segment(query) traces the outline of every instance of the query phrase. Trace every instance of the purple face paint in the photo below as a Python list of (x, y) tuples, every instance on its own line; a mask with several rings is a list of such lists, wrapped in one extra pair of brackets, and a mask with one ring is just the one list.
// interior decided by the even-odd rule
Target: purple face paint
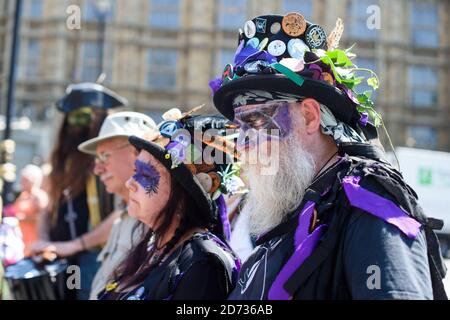
[(266, 141), (278, 140), (287, 137), (292, 130), (292, 124), (289, 112), (289, 102), (285, 101), (255, 105), (251, 105), (235, 108), (235, 122), (240, 128), (240, 134), (237, 142), (239, 147), (246, 146), (252, 147)]
[(160, 179), (160, 175), (154, 166), (149, 163), (141, 162), (143, 161), (135, 160), (135, 173), (132, 178), (140, 185), (144, 188), (146, 192), (149, 196), (158, 192), (159, 185)]

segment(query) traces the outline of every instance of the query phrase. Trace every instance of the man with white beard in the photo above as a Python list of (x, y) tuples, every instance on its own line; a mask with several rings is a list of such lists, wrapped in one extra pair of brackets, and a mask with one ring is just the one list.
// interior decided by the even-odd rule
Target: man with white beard
[[(216, 109), (241, 127), (237, 145), (244, 163), (250, 191), (242, 211), (250, 216), (251, 232), (258, 236), (257, 248), (242, 266), (237, 286), (228, 299), (447, 299), (442, 283), (446, 271), (443, 265), (436, 236), (433, 230), (442, 226), (439, 220), (426, 217), (417, 202), (417, 195), (404, 181), (400, 173), (384, 159), (384, 151), (380, 145), (376, 128), (381, 122), (368, 93), (359, 94), (354, 91), (357, 80), (353, 72), (356, 67), (349, 58), (351, 50), (336, 50), (344, 26), (340, 19), (328, 38), (320, 26), (307, 22), (299, 13), (290, 13), (285, 16), (272, 15), (262, 16), (247, 21), (239, 37), (239, 44), (233, 64), (227, 65), (221, 78), (211, 81)], [(377, 88), (377, 78), (371, 73), (368, 83)]]

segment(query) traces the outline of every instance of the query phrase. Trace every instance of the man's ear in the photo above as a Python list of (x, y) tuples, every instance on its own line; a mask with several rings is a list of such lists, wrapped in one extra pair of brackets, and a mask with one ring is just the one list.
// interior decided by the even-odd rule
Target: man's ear
[(311, 98), (308, 98), (302, 101), (300, 111), (305, 121), (305, 130), (308, 134), (312, 134), (318, 131), (320, 127), (320, 104), (316, 100)]

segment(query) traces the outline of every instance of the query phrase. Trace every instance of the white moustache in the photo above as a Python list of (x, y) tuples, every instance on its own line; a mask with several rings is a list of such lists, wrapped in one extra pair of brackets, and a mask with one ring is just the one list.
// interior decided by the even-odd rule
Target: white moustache
[(110, 173), (104, 173), (106, 174), (102, 174), (100, 177), (100, 180), (103, 182), (108, 179), (112, 177), (112, 174)]

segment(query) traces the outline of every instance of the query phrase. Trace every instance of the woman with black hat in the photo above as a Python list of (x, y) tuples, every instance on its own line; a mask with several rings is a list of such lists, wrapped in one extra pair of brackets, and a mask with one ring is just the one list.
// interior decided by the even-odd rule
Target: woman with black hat
[[(113, 108), (124, 107), (128, 104), (127, 100), (102, 85), (94, 83), (69, 84), (64, 96), (56, 104), (57, 109), (63, 113), (63, 118), (50, 159), (51, 171), (48, 177), (49, 207), (40, 215), (39, 228), (39, 241), (30, 245), (30, 251), (36, 254), (46, 250), (49, 240), (54, 242), (59, 241), (78, 240), (84, 245), (82, 236), (100, 224), (113, 210), (113, 197), (107, 194), (102, 183), (94, 175), (90, 169), (94, 167), (94, 158), (89, 155), (81, 153), (78, 149), (79, 144), (97, 136), (103, 121)], [(82, 300), (88, 300), (92, 280), (100, 264), (96, 260), (100, 248), (85, 250), (68, 258), (70, 263), (78, 265), (81, 271), (81, 290), (68, 290), (68, 299), (76, 298)]]
[[(144, 139), (131, 136), (129, 140), (140, 152), (135, 165), (135, 174), (126, 182), (130, 195), (128, 213), (149, 226), (150, 230), (138, 246), (132, 251), (119, 268), (113, 280), (100, 295), (98, 299), (149, 300), (176, 299), (225, 299), (234, 287), (239, 267), (239, 261), (226, 242), (229, 226), (226, 219), (226, 208), (222, 193), (238, 191), (227, 183), (236, 180), (237, 171), (233, 165), (224, 163), (229, 157), (222, 157), (219, 148), (215, 148), (211, 139), (193, 140), (195, 128), (202, 134), (207, 129), (225, 129), (227, 121), (223, 117), (184, 116), (177, 110), (171, 110), (159, 126), (159, 130), (152, 133)], [(209, 147), (212, 154), (208, 159), (201, 158)]]

